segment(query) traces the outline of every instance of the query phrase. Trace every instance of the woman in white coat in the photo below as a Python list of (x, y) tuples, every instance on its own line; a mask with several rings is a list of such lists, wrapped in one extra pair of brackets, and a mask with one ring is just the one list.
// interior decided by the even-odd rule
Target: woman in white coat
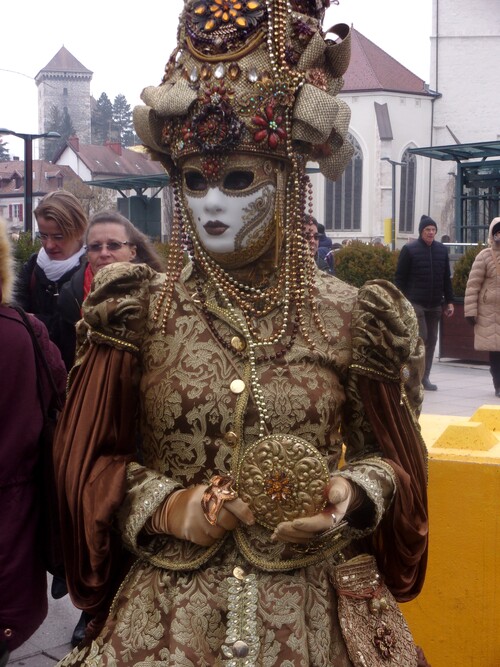
[(477, 256), (472, 267), (467, 284), (465, 296), (464, 311), (466, 319), (474, 325), (474, 346), (476, 350), (489, 351), (490, 363), (490, 371), (492, 375), (496, 396), (500, 398), (500, 217), (496, 217), (491, 222), (489, 232), (489, 247), (482, 250)]

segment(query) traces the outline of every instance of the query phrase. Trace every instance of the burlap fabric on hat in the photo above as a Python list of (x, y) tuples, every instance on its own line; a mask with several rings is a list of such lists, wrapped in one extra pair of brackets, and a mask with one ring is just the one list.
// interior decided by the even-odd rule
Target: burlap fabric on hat
[(194, 153), (221, 155), (237, 149), (287, 159), (296, 152), (318, 162), (323, 174), (333, 180), (341, 174), (352, 155), (352, 148), (347, 139), (350, 111), (346, 104), (337, 97), (350, 56), (350, 30), (345, 24), (337, 25), (325, 34), (320, 25), (328, 2), (312, 0), (255, 0), (245, 3), (231, 1), (232, 13), (216, 12), (218, 5), (206, 0), (188, 0), (181, 16), (178, 44), (167, 64), (161, 85), (146, 87), (141, 95), (144, 105), (134, 108), (134, 120), (136, 131), (143, 142), (167, 168)]

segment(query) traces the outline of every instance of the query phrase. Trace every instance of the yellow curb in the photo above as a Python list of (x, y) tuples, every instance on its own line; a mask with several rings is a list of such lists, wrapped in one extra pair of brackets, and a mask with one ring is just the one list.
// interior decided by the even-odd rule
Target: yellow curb
[(480, 422), (493, 432), (500, 432), (500, 405), (484, 405), (478, 408), (471, 418), (471, 421)]
[(482, 422), (471, 421), (461, 424), (450, 424), (435, 442), (433, 448), (440, 448), (478, 451), (488, 451), (494, 447), (498, 442), (493, 431), (489, 430)]

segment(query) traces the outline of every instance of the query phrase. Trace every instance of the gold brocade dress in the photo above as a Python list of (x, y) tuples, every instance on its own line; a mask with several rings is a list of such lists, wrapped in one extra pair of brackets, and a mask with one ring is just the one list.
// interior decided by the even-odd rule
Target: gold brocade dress
[[(208, 483), (212, 475), (234, 473), (259, 435), (258, 412), (250, 386), (245, 341), (232, 316), (209, 299), (210, 323), (199, 303), (190, 267), (185, 269), (175, 291), (166, 333), (162, 331), (156, 309), (165, 277), (144, 265), (114, 264), (100, 271), (84, 308), (84, 322), (80, 326), (82, 345), (68, 398), (69, 406), (80, 369), (99, 355), (118, 349), (133, 356), (137, 414), (127, 415), (132, 450), (138, 437), (137, 452), (127, 465), (125, 495), (112, 527), (135, 560), (115, 596), (104, 628), (93, 641), (75, 648), (58, 666), (198, 667), (216, 665), (231, 667), (348, 667), (365, 664), (344, 638), (350, 626), (339, 610), (335, 568), (363, 551), (366, 537), (374, 531), (396, 494), (396, 478), (390, 465), (383, 460), (365, 415), (353, 371), (353, 350), (364, 346), (363, 359), (373, 347), (375, 372), (397, 382), (402, 365), (406, 365), (403, 411), (420, 401), (417, 361), (421, 351), (411, 310), (396, 289), (384, 282), (358, 290), (324, 273), (317, 276), (319, 314), (331, 338), (328, 343), (317, 333), (313, 351), (296, 329), (293, 344), (281, 354), (257, 355), (256, 368), (267, 408), (269, 433), (298, 436), (315, 447), (331, 474), (336, 474), (345, 444), (345, 461), (341, 474), (362, 487), (367, 498), (363, 520), (345, 528), (340, 534), (312, 549), (270, 543), (271, 530), (261, 525), (239, 528), (209, 549), (169, 536), (146, 536), (142, 527), (173, 489)], [(388, 625), (377, 615), (370, 635), (358, 641), (369, 643), (384, 665), (416, 665), (412, 641), (404, 622), (398, 620), (397, 650), (388, 648), (387, 631), (377, 646), (376, 633), (386, 631)], [(114, 396), (107, 397), (101, 411), (116, 410)], [(282, 479), (283, 462), (277, 453), (274, 470)], [(387, 616), (399, 615), (393, 598)]]

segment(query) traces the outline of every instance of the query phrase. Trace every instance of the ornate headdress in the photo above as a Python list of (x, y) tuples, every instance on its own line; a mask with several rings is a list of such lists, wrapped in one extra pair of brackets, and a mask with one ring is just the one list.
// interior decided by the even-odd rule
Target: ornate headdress
[[(291, 345), (299, 328), (309, 345), (314, 346), (304, 317), (306, 303), (312, 303), (314, 321), (323, 336), (328, 336), (313, 305), (314, 265), (303, 237), (302, 229), (307, 201), (312, 195), (305, 167), (308, 160), (317, 161), (324, 176), (335, 179), (342, 173), (352, 154), (347, 135), (350, 116), (349, 107), (337, 97), (350, 56), (350, 31), (346, 25), (338, 25), (328, 31), (337, 34), (337, 40), (326, 39), (320, 25), (330, 0), (186, 0), (178, 32), (178, 43), (168, 62), (160, 86), (145, 88), (141, 96), (145, 104), (134, 109), (135, 128), (142, 141), (169, 172), (174, 189), (175, 205), (167, 284), (155, 312), (166, 328), (174, 284), (180, 270), (181, 247), (184, 243), (190, 250), (198, 276), (200, 299), (210, 321), (204, 289), (212, 283), (224, 308), (234, 313), (252, 351), (257, 346), (281, 346), (280, 355)], [(217, 178), (225, 158), (233, 151), (271, 157), (288, 165), (277, 176), (275, 264), (282, 268), (256, 285), (230, 274), (202, 248), (192, 233), (181, 186), (181, 162), (192, 155), (202, 155), (202, 170), (208, 180)], [(279, 306), (284, 308), (281, 323), (271, 335), (260, 335), (254, 321)]]
[(142, 99), (146, 105), (134, 109), (135, 128), (143, 143), (152, 150), (169, 171), (185, 157), (194, 153), (207, 155), (207, 166), (232, 150), (247, 151), (288, 159), (295, 153), (317, 161), (323, 174), (334, 181), (342, 172), (352, 154), (352, 148), (346, 138), (350, 117), (349, 107), (337, 97), (350, 56), (350, 32), (346, 25), (338, 25), (330, 30), (338, 39), (326, 39), (321, 29), (321, 23), (330, 0), (186, 0), (178, 32), (178, 44), (167, 63), (161, 86), (144, 88)]

